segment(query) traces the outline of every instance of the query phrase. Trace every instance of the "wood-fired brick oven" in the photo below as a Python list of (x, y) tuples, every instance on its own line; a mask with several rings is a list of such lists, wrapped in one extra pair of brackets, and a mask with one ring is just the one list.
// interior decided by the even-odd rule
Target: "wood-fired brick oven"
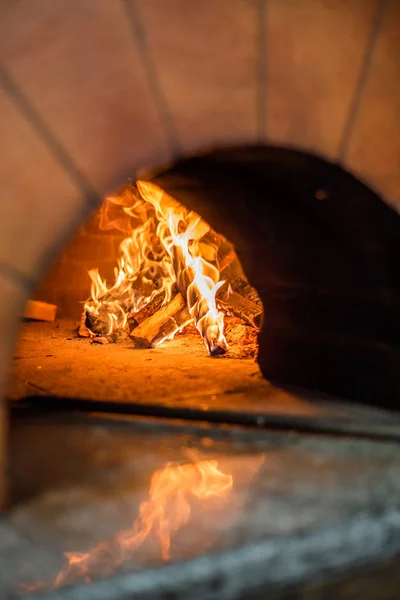
[[(0, 142), (3, 146), (0, 179), (0, 507), (9, 506), (8, 516), (0, 521), (0, 596), (48, 595), (69, 600), (111, 598), (234, 600), (241, 598), (398, 597), (399, 511), (399, 424), (395, 411), (398, 394), (399, 286), (398, 272), (399, 144), (399, 2), (395, 0), (168, 0), (2, 1), (0, 9)], [(68, 274), (75, 260), (74, 284), (42, 287), (43, 299), (74, 308), (86, 297), (81, 253), (94, 252), (89, 261), (115, 253), (117, 240), (106, 236), (92, 244), (98, 232), (83, 224), (111, 189), (139, 177), (149, 178), (235, 243), (246, 274), (263, 299), (265, 315), (258, 362), (208, 359), (201, 342), (188, 347), (177, 340), (148, 354), (116, 344), (97, 346), (73, 338), (71, 321), (59, 321), (51, 327), (35, 323), (21, 331), (8, 396), (16, 400), (6, 412), (6, 383), (24, 304), (73, 233), (79, 235), (61, 259)], [(191, 507), (188, 520), (171, 536), (171, 559), (166, 563), (158, 533), (122, 562), (120, 543), (143, 531), (143, 511), (152, 509), (159, 479), (181, 483), (172, 489)], [(202, 504), (198, 476), (212, 467), (223, 473), (207, 483), (211, 503)], [(189, 475), (197, 477), (194, 494), (188, 496)], [(156, 173), (155, 169), (166, 163), (176, 166)], [(166, 373), (174, 386), (165, 387)]]

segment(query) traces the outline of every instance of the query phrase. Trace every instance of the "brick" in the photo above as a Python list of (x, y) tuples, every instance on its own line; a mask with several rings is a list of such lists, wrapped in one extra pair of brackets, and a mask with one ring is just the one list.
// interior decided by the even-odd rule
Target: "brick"
[(297, 0), (269, 0), (267, 4), (266, 25), (266, 54), (268, 79), (266, 83), (266, 118), (268, 138), (275, 143), (319, 152), (329, 158), (336, 158), (349, 109), (352, 101), (377, 5), (377, 0), (308, 0), (304, 2)]
[(134, 3), (138, 8), (146, 33), (150, 58), (153, 62), (179, 141), (185, 152), (219, 143), (229, 144), (238, 141), (255, 141), (257, 124), (257, 99), (256, 78), (258, 63), (258, 46), (257, 1), (227, 0), (204, 0), (188, 4), (186, 0), (139, 0)]
[[(47, 302), (51, 304), (56, 304), (58, 307), (58, 302), (56, 301), (57, 295), (57, 291), (55, 287), (46, 288), (41, 286), (37, 289), (36, 289), (33, 295), (33, 299), (39, 301)], [(56, 318), (59, 318), (59, 312), (57, 308)]]
[(65, 319), (79, 319), (82, 313), (84, 303), (89, 296), (89, 288), (83, 288), (81, 289), (57, 289), (39, 290), (35, 296), (35, 300), (47, 302), (57, 305), (57, 309), (56, 320)]
[(372, 186), (400, 212), (400, 52), (400, 3), (396, 0), (391, 0), (388, 5), (377, 41), (360, 106), (351, 137), (346, 161), (352, 171)]
[(76, 235), (63, 253), (63, 260), (67, 261), (71, 260), (77, 262), (94, 264), (99, 260), (111, 259), (113, 252), (113, 239), (110, 235), (106, 236), (92, 235), (85, 234), (87, 235)]
[(99, 210), (93, 212), (90, 216), (81, 226), (79, 232), (81, 235), (94, 234), (102, 233), (99, 229)]
[[(82, 313), (84, 301), (88, 298), (89, 294), (88, 289), (71, 290), (58, 290), (54, 297), (54, 303), (56, 303), (58, 307), (57, 312), (57, 319), (61, 319), (70, 318), (78, 320)], [(45, 295), (40, 299), (46, 300)]]
[(82, 211), (83, 201), (79, 192), (28, 123), (21, 116), (16, 108), (6, 96), (0, 93), (0, 150), (2, 158), (0, 166), (0, 261), (12, 266), (32, 279), (39, 273), (63, 236), (74, 227), (77, 215)]
[(69, 262), (59, 262), (53, 268), (41, 284), (41, 289), (52, 289), (56, 290), (63, 289), (74, 289), (82, 287), (86, 281), (89, 286), (89, 278), (86, 270), (82, 264), (80, 264)]
[(31, 100), (44, 119), (94, 186), (103, 192), (111, 184), (133, 173), (136, 167), (157, 157), (169, 158), (169, 153), (138, 49), (123, 7), (123, 3), (106, 0), (83, 0), (77, 4), (68, 0), (41, 0), (40, 4), (28, 0), (8, 3), (7, 10), (3, 10), (0, 21), (0, 53), (4, 65)]
[(117, 261), (118, 258), (120, 254), (119, 250), (121, 242), (125, 239), (125, 236), (121, 235), (122, 236), (114, 236), (110, 239), (112, 239), (112, 251), (111, 258), (116, 261)]

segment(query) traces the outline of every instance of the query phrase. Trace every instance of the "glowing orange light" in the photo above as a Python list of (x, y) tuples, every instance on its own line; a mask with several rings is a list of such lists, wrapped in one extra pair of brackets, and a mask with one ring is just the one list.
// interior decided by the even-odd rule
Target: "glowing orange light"
[[(139, 310), (157, 294), (164, 291), (164, 304), (170, 301), (174, 283), (185, 296), (190, 314), (211, 355), (227, 348), (224, 332), (224, 314), (216, 307), (216, 293), (224, 282), (219, 280), (219, 271), (216, 265), (217, 248), (212, 239), (206, 237), (210, 230), (209, 225), (196, 213), (188, 210), (152, 183), (137, 181), (137, 187), (141, 197), (135, 197), (132, 191), (127, 190), (120, 196), (107, 198), (101, 213), (101, 224), (104, 229), (115, 227), (122, 231), (130, 230), (130, 235), (124, 239), (120, 246), (120, 256), (114, 282), (111, 286), (101, 278), (97, 269), (89, 271), (91, 282), (91, 298), (85, 304), (85, 310), (102, 319), (107, 325), (107, 334), (126, 326), (129, 315)], [(113, 203), (123, 208), (127, 221), (119, 219), (113, 221), (108, 218), (109, 208)]]
[[(67, 563), (57, 576), (52, 586), (59, 587), (71, 581), (82, 580), (86, 583), (90, 582), (95, 574), (112, 573), (124, 561), (132, 557), (135, 551), (150, 537), (157, 539), (160, 545), (161, 558), (167, 561), (170, 557), (172, 535), (180, 529), (188, 522), (191, 511), (191, 498), (196, 497), (201, 500), (206, 501), (213, 497), (222, 497), (231, 490), (233, 483), (232, 476), (219, 471), (217, 460), (204, 460), (192, 463), (178, 464), (169, 463), (161, 470), (155, 472), (151, 480), (148, 499), (141, 503), (138, 517), (130, 528), (118, 533), (111, 541), (101, 542), (87, 553), (75, 552), (66, 553)], [(25, 589), (39, 589), (39, 583), (35, 586), (25, 586)]]

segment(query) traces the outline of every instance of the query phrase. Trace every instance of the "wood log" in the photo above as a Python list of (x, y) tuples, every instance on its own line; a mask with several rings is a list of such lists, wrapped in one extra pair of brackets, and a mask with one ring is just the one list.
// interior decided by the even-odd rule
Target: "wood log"
[(261, 328), (263, 312), (262, 303), (256, 290), (249, 283), (245, 275), (241, 265), (232, 245), (228, 243), (222, 247), (219, 265), (220, 271), (220, 280), (226, 281), (220, 289), (218, 293), (218, 303), (230, 314), (238, 317), (248, 324), (257, 329)]
[(256, 356), (258, 348), (258, 331), (253, 327), (242, 322), (242, 320), (236, 317), (227, 317), (225, 320), (225, 335), (229, 348), (228, 352), (230, 356), (237, 358), (251, 358)]
[(259, 306), (263, 310), (262, 302), (256, 289), (248, 282), (247, 278), (243, 275), (234, 281), (231, 285), (232, 289), (249, 300), (250, 300)]
[(236, 253), (233, 248), (219, 261), (219, 270), (221, 274), (233, 263), (236, 262), (240, 265), (239, 261), (237, 257)]
[(235, 291), (232, 291), (224, 296), (224, 300), (220, 299), (217, 299), (217, 304), (226, 312), (239, 318), (256, 329), (260, 329), (262, 322), (263, 308)]
[(218, 254), (218, 266), (220, 274), (220, 279), (231, 283), (244, 276), (243, 270), (232, 243), (226, 242), (220, 248)]
[(256, 344), (257, 340), (257, 330), (250, 326), (241, 322), (240, 322), (227, 327), (225, 333), (227, 341), (230, 346), (235, 345), (249, 345)]
[[(165, 292), (164, 290), (155, 295), (150, 302), (147, 303), (143, 308), (136, 312), (131, 314), (128, 318), (129, 327), (131, 331), (140, 325), (144, 321), (161, 309), (163, 304), (165, 300)], [(174, 285), (171, 292), (172, 299), (178, 292), (177, 285)]]
[(57, 305), (50, 304), (45, 302), (30, 300), (28, 300), (25, 307), (23, 315), (25, 319), (35, 320), (51, 322), (55, 320), (57, 308)]
[(221, 289), (221, 296), (229, 287), (244, 297), (258, 305), (262, 308), (262, 303), (256, 290), (248, 281), (232, 244), (227, 242), (220, 248), (219, 261), (220, 281), (224, 280), (226, 283)]
[[(241, 265), (232, 246), (232, 250), (226, 254), (220, 262), (220, 280), (225, 281), (224, 285), (220, 288), (218, 295), (222, 300), (228, 302), (228, 290), (230, 289), (259, 306), (263, 313), (262, 303), (256, 290), (249, 283), (245, 275)], [(254, 311), (257, 310), (253, 307)], [(233, 301), (235, 304), (235, 299)]]
[(154, 347), (169, 337), (170, 337), (189, 323), (192, 319), (186, 305), (186, 301), (180, 292), (173, 297), (171, 301), (149, 317), (141, 322), (137, 327), (132, 330), (131, 337), (136, 348), (149, 348)]
[(109, 328), (109, 323), (87, 310), (85, 312), (85, 317), (84, 324), (89, 330), (92, 334), (99, 335), (103, 336), (108, 334)]

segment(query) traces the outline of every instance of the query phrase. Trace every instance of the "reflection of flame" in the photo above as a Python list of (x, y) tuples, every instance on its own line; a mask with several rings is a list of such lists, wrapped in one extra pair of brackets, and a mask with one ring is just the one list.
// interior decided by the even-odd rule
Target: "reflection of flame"
[(191, 494), (200, 499), (205, 499), (220, 495), (232, 488), (232, 477), (219, 471), (217, 461), (211, 460), (192, 464), (168, 465), (162, 470), (155, 473), (151, 482), (149, 499), (141, 504), (139, 516), (134, 525), (132, 531), (125, 532), (119, 536), (119, 542), (126, 551), (131, 551), (138, 547), (152, 532), (159, 538), (161, 546), (161, 556), (163, 560), (168, 560), (170, 556), (171, 534), (177, 531), (188, 521), (190, 514), (190, 505), (189, 500)]
[[(120, 532), (111, 541), (101, 542), (87, 553), (75, 552), (64, 553), (68, 562), (59, 573), (52, 586), (59, 587), (73, 581), (81, 580), (88, 584), (95, 575), (108, 575), (114, 572), (120, 564), (131, 557), (136, 549), (140, 547), (147, 538), (154, 537), (159, 541), (161, 548), (161, 559), (166, 560), (170, 559), (171, 536), (188, 522), (191, 510), (191, 496), (203, 500), (207, 500), (214, 497), (223, 497), (232, 488), (233, 482), (232, 476), (219, 471), (217, 460), (203, 460), (192, 463), (180, 464), (168, 464), (152, 476), (148, 499), (141, 503), (138, 517), (130, 529)], [(26, 591), (35, 591), (49, 586), (42, 583), (20, 586)]]
[[(164, 304), (171, 299), (173, 284), (177, 284), (186, 301), (191, 315), (211, 355), (226, 347), (224, 332), (224, 314), (217, 309), (215, 298), (218, 290), (224, 282), (219, 280), (219, 271), (217, 267), (217, 245), (208, 224), (197, 214), (188, 210), (152, 183), (141, 181), (136, 183), (141, 197), (136, 197), (131, 189), (118, 196), (107, 198), (101, 214), (101, 228), (106, 229), (113, 227), (125, 232), (129, 230), (130, 234), (120, 245), (120, 256), (114, 284), (110, 286), (100, 277), (97, 268), (89, 272), (92, 281), (91, 296), (84, 308), (107, 323), (108, 334), (125, 326), (129, 315), (138, 311), (160, 292), (165, 292)], [(126, 215), (126, 221), (119, 219), (111, 220), (109, 213), (112, 204), (120, 206)]]

